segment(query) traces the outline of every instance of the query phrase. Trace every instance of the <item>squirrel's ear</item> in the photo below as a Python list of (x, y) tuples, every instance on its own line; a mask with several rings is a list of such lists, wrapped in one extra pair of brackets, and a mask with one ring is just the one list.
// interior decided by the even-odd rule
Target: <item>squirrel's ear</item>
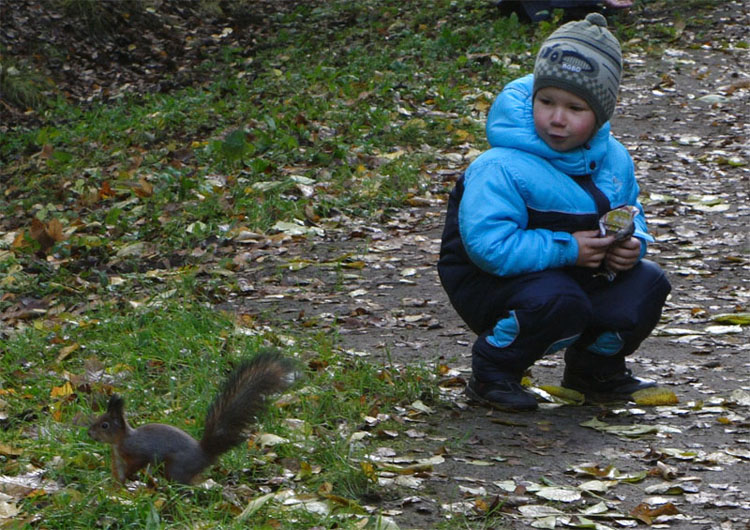
[(122, 397), (117, 394), (113, 394), (110, 398), (108, 404), (107, 411), (111, 413), (122, 414), (124, 407), (124, 401)]

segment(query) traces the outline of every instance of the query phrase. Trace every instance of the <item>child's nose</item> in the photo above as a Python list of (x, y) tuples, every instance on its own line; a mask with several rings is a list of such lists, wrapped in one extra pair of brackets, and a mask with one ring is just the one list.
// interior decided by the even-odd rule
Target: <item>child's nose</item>
[(564, 109), (560, 108), (554, 108), (551, 118), (551, 121), (553, 124), (560, 125), (564, 124), (565, 120), (565, 114)]

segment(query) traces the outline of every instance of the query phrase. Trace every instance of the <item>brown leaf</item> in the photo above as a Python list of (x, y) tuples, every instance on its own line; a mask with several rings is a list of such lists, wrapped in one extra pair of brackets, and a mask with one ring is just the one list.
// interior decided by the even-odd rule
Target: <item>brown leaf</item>
[(22, 450), (13, 447), (4, 443), (0, 443), (0, 454), (6, 456), (19, 456), (23, 454)]
[(54, 151), (53, 145), (49, 144), (45, 144), (39, 154), (39, 157), (43, 159), (48, 160), (52, 155)]
[(48, 235), (56, 242), (63, 241), (65, 238), (62, 225), (58, 219), (52, 219), (47, 225), (45, 229)]
[(36, 218), (33, 218), (32, 221), (30, 232), (31, 237), (35, 240), (39, 241), (40, 237), (43, 237), (44, 231), (45, 226), (43, 222)]
[(750, 88), (750, 79), (744, 79), (735, 82), (724, 92), (728, 95), (732, 95), (736, 90), (744, 88)]
[(26, 245), (25, 238), (25, 232), (22, 230), (18, 232), (11, 245), (12, 248), (17, 249), (22, 248)]
[(111, 198), (115, 196), (115, 192), (112, 189), (108, 181), (103, 181), (98, 193), (100, 198), (103, 199)]
[(316, 214), (314, 208), (311, 204), (307, 204), (304, 209), (305, 215), (308, 221), (313, 222), (311, 223), (316, 223), (320, 221), (320, 216)]
[(66, 359), (73, 352), (80, 348), (80, 346), (77, 342), (72, 344), (64, 347), (62, 347), (55, 361), (60, 362)]
[(58, 219), (52, 219), (49, 223), (45, 223), (36, 218), (33, 218), (30, 230), (31, 237), (40, 244), (41, 251), (46, 253), (55, 243), (64, 240), (65, 238), (62, 225)]
[(153, 185), (146, 181), (144, 177), (141, 177), (136, 185), (133, 186), (133, 191), (138, 197), (145, 198), (149, 197), (153, 195)]
[(635, 507), (630, 513), (631, 516), (649, 525), (651, 525), (654, 519), (663, 515), (676, 515), (680, 513), (679, 511), (673, 503), (669, 502), (661, 506), (654, 508), (644, 502)]

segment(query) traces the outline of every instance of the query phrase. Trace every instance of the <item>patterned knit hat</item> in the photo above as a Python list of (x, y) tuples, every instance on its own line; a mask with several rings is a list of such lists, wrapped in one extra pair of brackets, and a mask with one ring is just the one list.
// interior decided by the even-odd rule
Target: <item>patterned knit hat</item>
[(619, 42), (608, 30), (606, 18), (598, 13), (590, 13), (584, 20), (567, 23), (556, 30), (543, 43), (536, 59), (534, 71), (534, 95), (541, 88), (552, 86), (566, 90), (584, 99), (593, 110), (599, 127), (609, 120), (614, 112), (622, 70), (622, 57)]

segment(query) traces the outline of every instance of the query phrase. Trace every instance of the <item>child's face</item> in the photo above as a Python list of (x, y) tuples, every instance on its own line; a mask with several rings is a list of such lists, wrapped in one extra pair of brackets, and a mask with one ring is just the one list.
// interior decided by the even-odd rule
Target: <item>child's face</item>
[(536, 132), (552, 149), (562, 152), (571, 150), (584, 144), (592, 137), (596, 129), (596, 121), (595, 114), (585, 100), (563, 89), (552, 87), (546, 87), (537, 91), (533, 104), (533, 115)]

